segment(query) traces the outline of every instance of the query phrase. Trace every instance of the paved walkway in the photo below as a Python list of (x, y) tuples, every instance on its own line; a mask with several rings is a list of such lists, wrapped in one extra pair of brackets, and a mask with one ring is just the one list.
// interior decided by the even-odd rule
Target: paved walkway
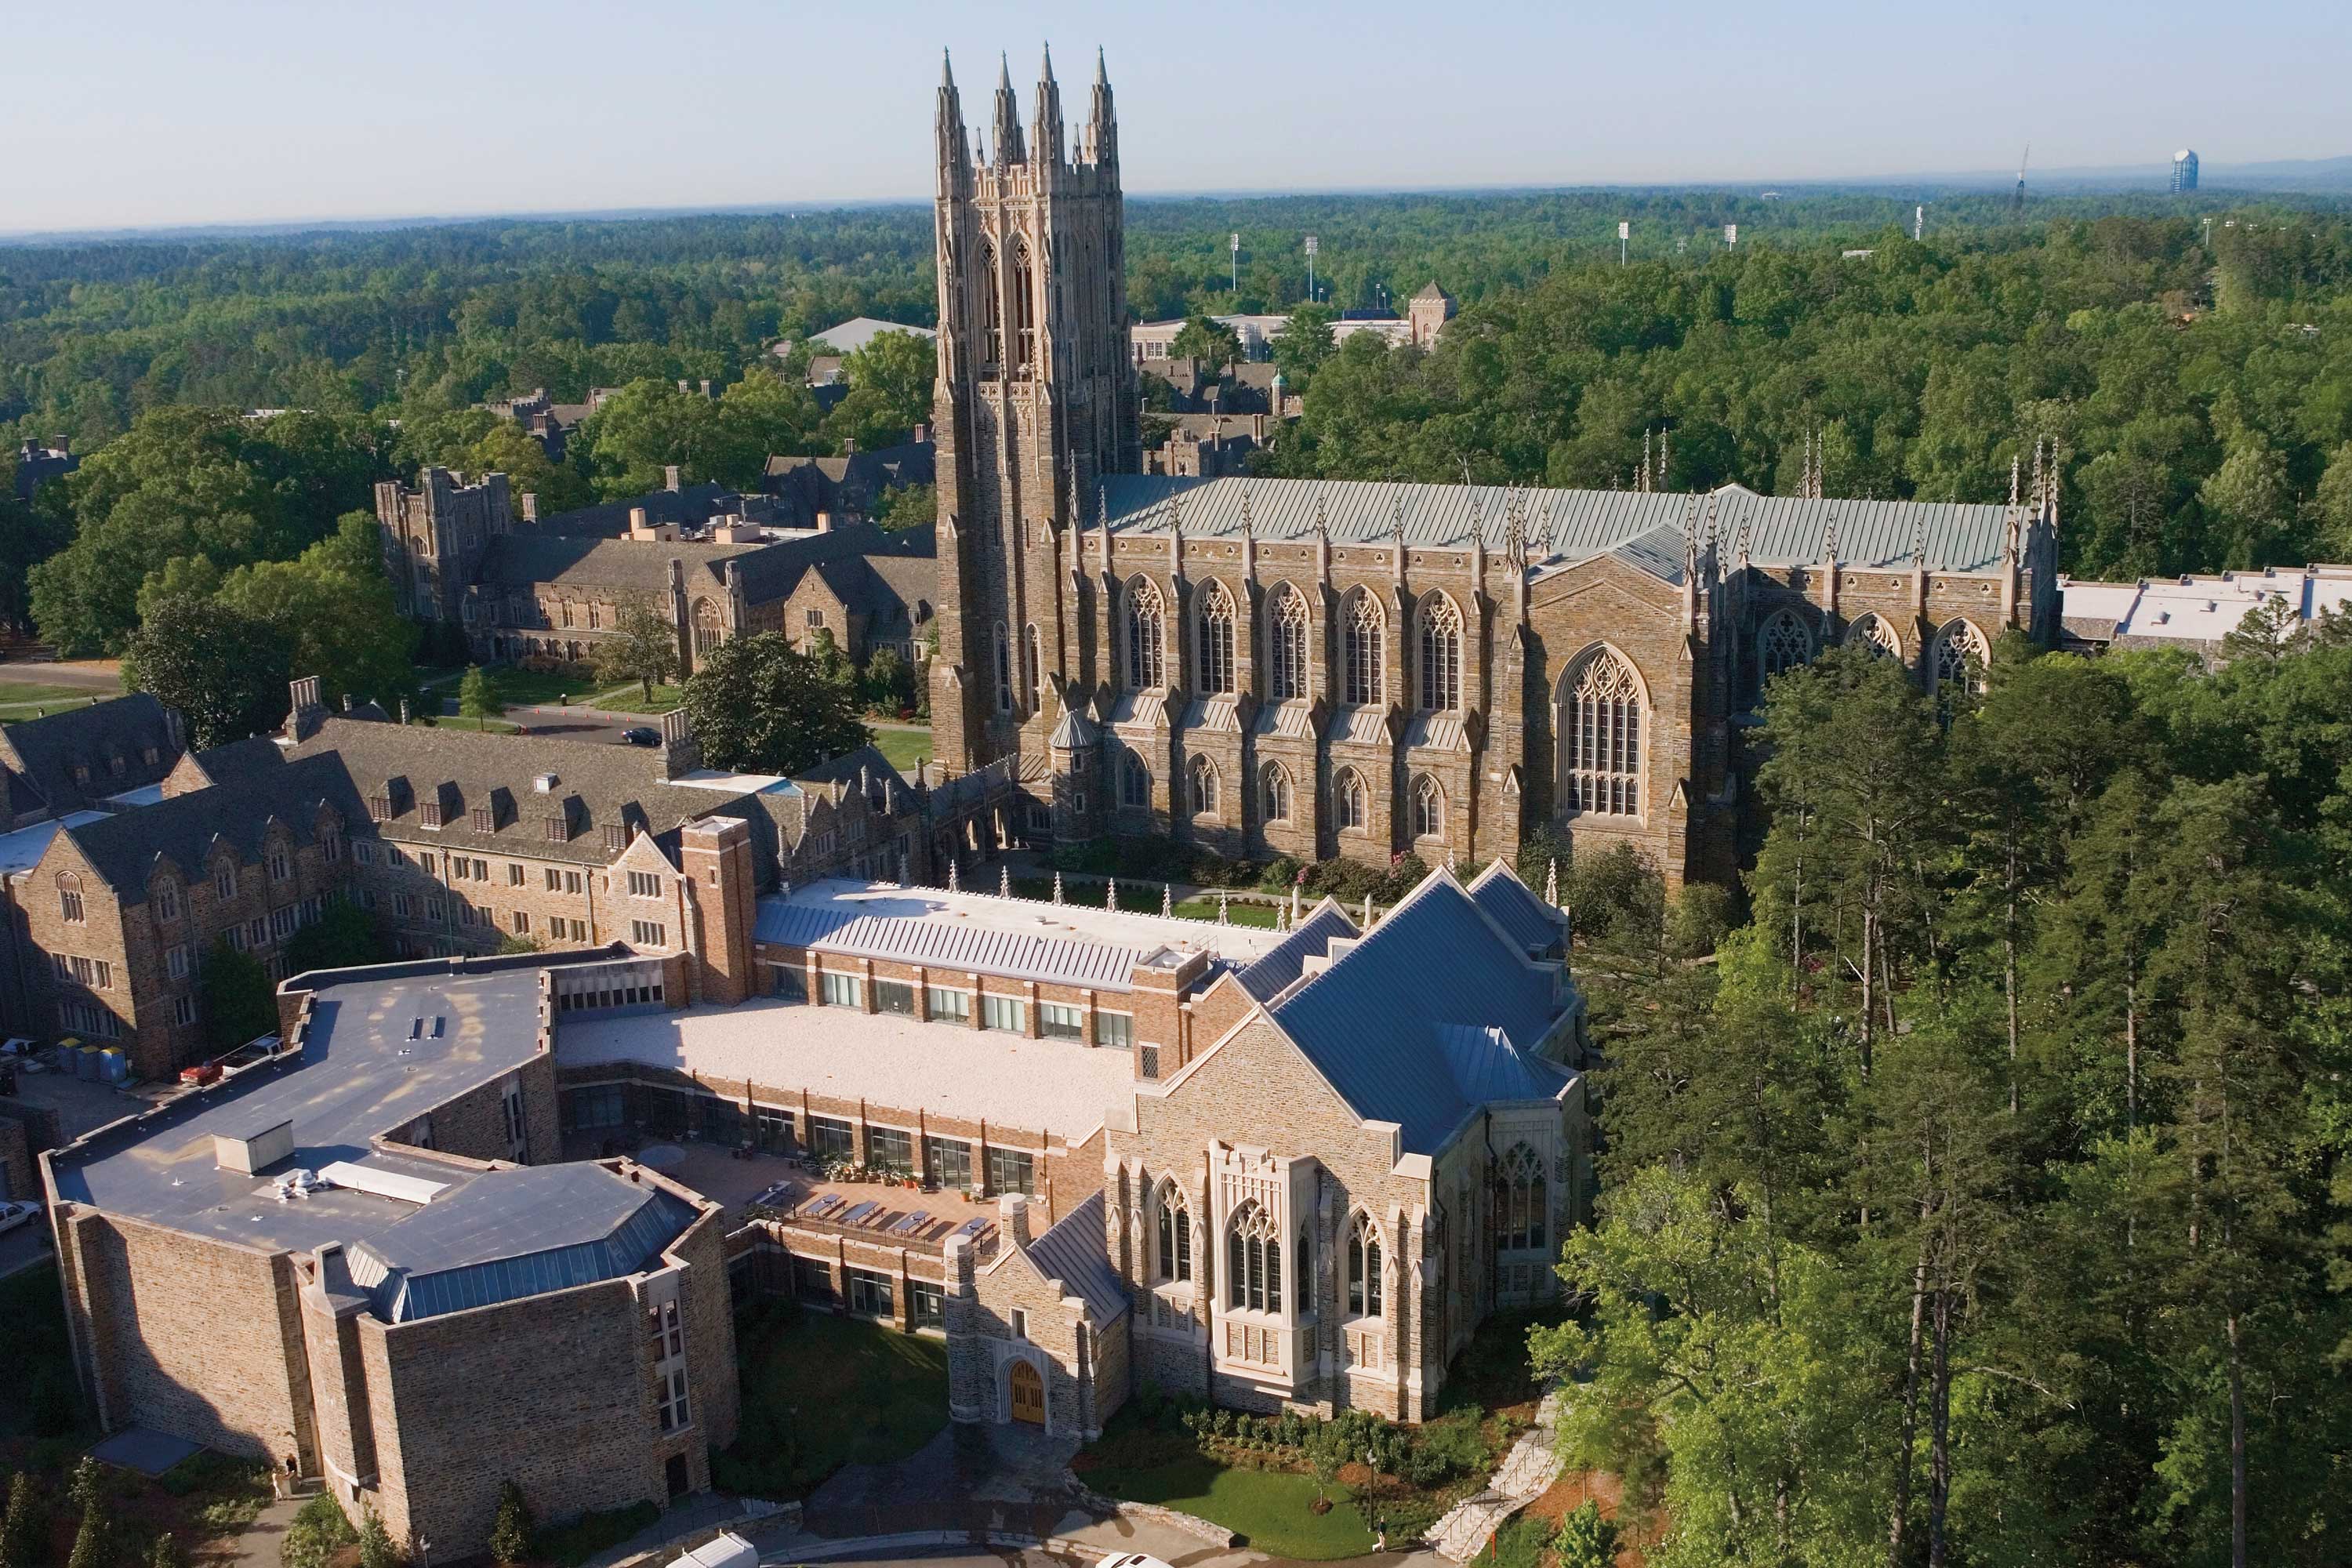
[(273, 1500), (238, 1535), (222, 1538), (201, 1547), (194, 1555), (202, 1568), (280, 1568), (283, 1559), (283, 1537), (307, 1499)]

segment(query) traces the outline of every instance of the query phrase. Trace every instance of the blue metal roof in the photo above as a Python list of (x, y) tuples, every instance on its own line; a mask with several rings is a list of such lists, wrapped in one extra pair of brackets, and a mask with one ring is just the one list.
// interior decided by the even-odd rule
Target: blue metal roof
[(1360, 1116), (1400, 1124), (1406, 1152), (1434, 1154), (1479, 1100), (1464, 1086), (1464, 1063), (1480, 1068), (1473, 1081), (1504, 1068), (1482, 1062), (1453, 1032), (1464, 1027), (1499, 1030), (1507, 1042), (1539, 1043), (1561, 1012), (1554, 973), (1533, 964), (1475, 908), (1467, 892), (1441, 868), (1332, 964), (1272, 1005), (1268, 1012)]
[(1542, 956), (1564, 946), (1567, 929), (1565, 915), (1547, 904), (1521, 882), (1501, 860), (1495, 861), (1468, 885), (1472, 900), (1535, 956)]
[(1328, 899), (1302, 920), (1297, 929), (1273, 950), (1237, 972), (1235, 978), (1248, 994), (1261, 1003), (1270, 1001), (1301, 977), (1307, 959), (1325, 954), (1332, 940), (1357, 936), (1357, 928), (1334, 901)]
[(1260, 541), (1312, 539), (1320, 521), (1335, 545), (1386, 544), (1401, 531), (1408, 547), (1470, 547), (1475, 533), (1495, 552), (1505, 548), (1509, 508), (1519, 510), (1531, 563), (1576, 562), (1613, 552), (1673, 583), (1681, 580), (1685, 521), (1696, 508), (1700, 529), (1721, 540), (1727, 559), (1741, 522), (1748, 527), (1748, 557), (1759, 565), (1813, 564), (1822, 559), (1830, 522), (1835, 519), (1839, 560), (1851, 565), (1909, 567), (1919, 547), (1930, 571), (1990, 572), (2001, 563), (2010, 516), (2005, 505), (1765, 496), (1735, 484), (1704, 494), (1351, 481), (1118, 475), (1104, 479), (1100, 497), (1113, 531), (1163, 535), (1178, 525), (1188, 539), (1241, 535), (1246, 495), (1249, 530)]
[(1086, 1301), (1097, 1327), (1108, 1324), (1129, 1310), (1129, 1302), (1124, 1283), (1109, 1261), (1103, 1195), (1098, 1189), (1057, 1223), (1032, 1239), (1026, 1250), (1031, 1260), (1047, 1278), (1059, 1279), (1067, 1289)]

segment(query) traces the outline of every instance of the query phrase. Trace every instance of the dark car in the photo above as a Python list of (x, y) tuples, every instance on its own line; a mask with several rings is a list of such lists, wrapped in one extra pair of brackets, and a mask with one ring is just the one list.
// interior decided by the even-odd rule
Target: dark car
[(624, 742), (633, 746), (646, 747), (656, 747), (662, 743), (662, 736), (658, 730), (649, 727), (639, 726), (626, 729), (622, 731), (621, 738)]

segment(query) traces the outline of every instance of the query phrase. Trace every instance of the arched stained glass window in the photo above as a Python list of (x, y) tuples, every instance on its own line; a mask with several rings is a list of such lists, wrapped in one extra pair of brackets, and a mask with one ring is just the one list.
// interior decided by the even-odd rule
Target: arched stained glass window
[(1802, 620), (1792, 610), (1781, 608), (1767, 618), (1759, 633), (1759, 662), (1763, 679), (1767, 681), (1786, 671), (1810, 663), (1813, 654), (1812, 637)]
[(1335, 812), (1339, 827), (1343, 831), (1365, 831), (1369, 826), (1368, 795), (1361, 777), (1352, 770), (1343, 770), (1334, 777), (1333, 789)]
[(1234, 691), (1234, 608), (1233, 599), (1222, 584), (1211, 583), (1202, 595), (1198, 627), (1199, 690), (1207, 694), (1223, 694)]
[(1377, 1317), (1382, 1314), (1382, 1247), (1379, 1231), (1368, 1214), (1358, 1213), (1351, 1224), (1348, 1247), (1348, 1313), (1357, 1317)]
[(1568, 682), (1568, 700), (1560, 720), (1565, 759), (1562, 775), (1566, 807), (1572, 815), (1635, 816), (1641, 812), (1641, 769), (1643, 714), (1640, 685), (1630, 665), (1612, 649), (1601, 648), (1590, 655)]
[(1420, 695), (1423, 710), (1439, 712), (1457, 710), (1461, 706), (1463, 622), (1459, 609), (1443, 595), (1433, 595), (1423, 605), (1421, 614), (1420, 660)]
[(1344, 700), (1350, 705), (1379, 705), (1384, 701), (1384, 616), (1378, 597), (1360, 588), (1350, 596), (1346, 612)]
[(1295, 587), (1286, 584), (1277, 593), (1271, 626), (1269, 692), (1273, 701), (1301, 700), (1309, 695), (1308, 658), (1310, 618), (1306, 596)]
[(1158, 1276), (1161, 1280), (1184, 1281), (1192, 1279), (1191, 1218), (1181, 1190), (1171, 1182), (1161, 1184), (1157, 1206)]
[(1990, 648), (1982, 633), (1971, 622), (1958, 618), (1942, 627), (1936, 639), (1931, 675), (1937, 692), (1980, 693), (1984, 689), (1986, 672), (1990, 663)]
[(1287, 823), (1291, 816), (1291, 784), (1287, 771), (1279, 763), (1269, 763), (1261, 769), (1261, 819), (1269, 823)]
[(1499, 1247), (1506, 1249), (1544, 1248), (1547, 1238), (1546, 1178), (1543, 1159), (1525, 1142), (1516, 1143), (1505, 1158), (1497, 1174), (1496, 1223)]
[(1421, 838), (1443, 838), (1445, 830), (1444, 793), (1435, 780), (1423, 774), (1415, 780), (1412, 802), (1414, 835)]
[(1902, 650), (1899, 636), (1889, 623), (1880, 616), (1870, 614), (1854, 622), (1847, 630), (1845, 641), (1850, 646), (1859, 646), (1869, 649), (1874, 656), (1902, 658)]
[(1133, 689), (1157, 689), (1165, 686), (1165, 624), (1164, 603), (1158, 586), (1148, 578), (1139, 578), (1130, 584), (1127, 596), (1126, 626), (1129, 685)]
[(1213, 763), (1207, 757), (1194, 757), (1189, 768), (1190, 808), (1195, 816), (1213, 816), (1219, 808), (1219, 777)]
[(1279, 1235), (1271, 1214), (1255, 1200), (1246, 1201), (1234, 1212), (1228, 1232), (1227, 1304), (1234, 1309), (1277, 1312), (1282, 1310), (1282, 1264)]

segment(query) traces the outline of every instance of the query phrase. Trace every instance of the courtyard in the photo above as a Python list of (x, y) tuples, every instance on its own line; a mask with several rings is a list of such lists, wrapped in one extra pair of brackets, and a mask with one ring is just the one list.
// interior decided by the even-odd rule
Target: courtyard
[(905, 1333), (780, 1300), (763, 1300), (744, 1307), (737, 1316), (737, 1347), (742, 1399), (739, 1436), (732, 1447), (714, 1456), (714, 1479), (722, 1489), (777, 1501), (801, 1499), (845, 1465), (888, 1465), (909, 1458), (943, 1430), (949, 1420), (946, 1345), (940, 1339)]

